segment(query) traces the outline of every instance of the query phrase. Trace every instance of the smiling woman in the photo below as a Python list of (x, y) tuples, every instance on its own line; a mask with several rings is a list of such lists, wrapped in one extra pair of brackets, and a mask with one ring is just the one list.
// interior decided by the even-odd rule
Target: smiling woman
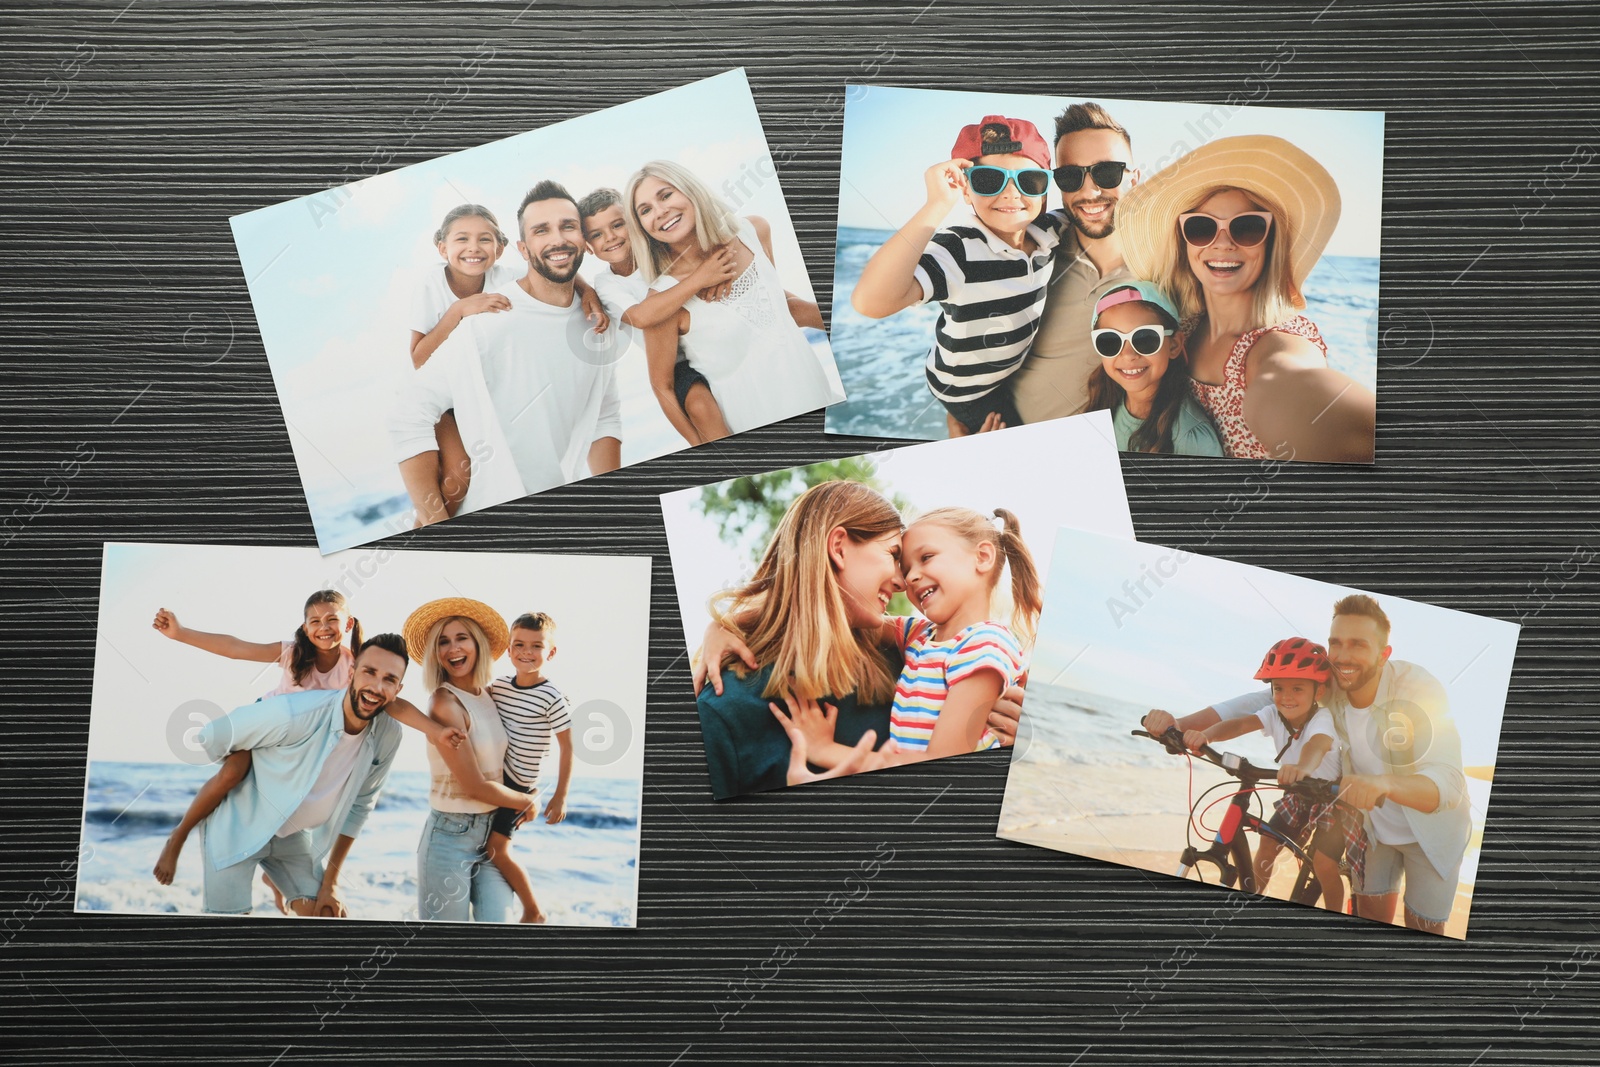
[(1184, 317), (1180, 335), (1188, 354), (1194, 395), (1216, 421), (1228, 457), (1370, 462), (1374, 452), (1375, 398), (1371, 391), (1327, 365), (1327, 346), (1315, 323), (1299, 312), (1307, 305), (1301, 289), (1337, 225), (1341, 199), (1334, 180), (1314, 158), (1281, 137), (1243, 136), (1218, 139), (1190, 153), (1125, 195), (1118, 213), (1126, 264), (1134, 277), (1156, 282)]
[(737, 433), (843, 400), (842, 392), (831, 381), (800, 327), (823, 325), (816, 305), (786, 293), (773, 263), (770, 226), (759, 216), (740, 218), (693, 173), (675, 163), (660, 160), (642, 166), (628, 181), (623, 195), (634, 259), (653, 291), (668, 291), (693, 274), (708, 258), (728, 253), (732, 278), (725, 295), (713, 300), (691, 295), (676, 314), (644, 332), (651, 384), (667, 420), (692, 444), (701, 441), (677, 397), (673, 379), (680, 347), (691, 367), (705, 378), (731, 432)]

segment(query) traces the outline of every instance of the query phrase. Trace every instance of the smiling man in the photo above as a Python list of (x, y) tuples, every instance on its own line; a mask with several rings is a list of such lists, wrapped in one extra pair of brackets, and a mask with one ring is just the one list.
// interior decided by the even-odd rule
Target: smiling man
[(1139, 171), (1131, 167), (1131, 140), (1126, 130), (1098, 104), (1086, 102), (1069, 105), (1055, 121), (1055, 181), (1073, 228), (1055, 250), (1053, 272), (1038, 330), (1028, 355), (1011, 381), (1016, 410), (1026, 424), (1077, 414), (1085, 404), (1090, 373), (1099, 369), (1100, 360), (1090, 340), (1090, 321), (1096, 297), (1112, 281), (1132, 278), (1124, 266), (1120, 242), (1114, 230), (1118, 199), (1138, 182)]
[[(1327, 647), (1334, 686), (1328, 700), (1340, 742), (1342, 766), (1339, 801), (1365, 813), (1368, 842), (1362, 884), (1354, 886), (1356, 914), (1388, 923), (1393, 920), (1403, 873), (1406, 926), (1442, 934), (1453, 909), (1471, 824), (1460, 742), (1444, 687), (1422, 666), (1391, 658), (1390, 620), (1374, 598), (1354, 593), (1335, 603)], [(1166, 711), (1152, 710), (1144, 719), (1145, 730), (1158, 735), (1170, 726), (1203, 730), (1219, 721), (1250, 715), (1271, 704), (1270, 693), (1254, 692), (1219, 703), (1176, 721)]]
[(264, 869), (296, 915), (342, 917), (346, 913), (337, 891), (338, 876), (351, 846), (371, 812), (387, 776), (400, 741), (401, 726), (384, 712), (397, 697), (407, 664), (406, 644), (398, 634), (380, 634), (366, 641), (357, 654), (350, 686), (344, 691), (312, 690), (265, 698), (211, 722), (200, 731), (197, 742), (217, 761), (236, 751), (251, 750), (252, 771), (200, 825), (203, 859), (203, 901), (208, 914), (249, 914), (256, 868)]
[(449, 517), (438, 484), (438, 447), (432, 426), (452, 408), (474, 469), (459, 515), (617, 468), (621, 463), (621, 408), (614, 366), (622, 351), (613, 329), (595, 337), (585, 319), (574, 288), (585, 247), (578, 205), (563, 186), (547, 179), (532, 187), (518, 208), (519, 250), (529, 267), (525, 276), (496, 290), (511, 302), (510, 312), (466, 317), (400, 391), (389, 423), (402, 478), (418, 507), (418, 526)]

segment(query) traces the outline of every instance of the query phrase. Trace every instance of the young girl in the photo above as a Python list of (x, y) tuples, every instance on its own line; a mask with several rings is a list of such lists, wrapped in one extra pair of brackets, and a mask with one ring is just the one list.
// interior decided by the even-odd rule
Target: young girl
[(1179, 324), (1176, 309), (1155, 285), (1141, 281), (1119, 284), (1098, 299), (1090, 324), (1092, 343), (1101, 357), (1101, 366), (1091, 372), (1087, 387), (1088, 399), (1082, 411), (1111, 410), (1119, 450), (1219, 457), (1224, 454), (1221, 439), (1209, 415), (1192, 395), (1181, 344), (1173, 337)]
[[(263, 643), (183, 627), (174, 613), (164, 608), (157, 611), (152, 627), (167, 638), (231, 659), (276, 664), (281, 668), (275, 684), (261, 699), (308, 690), (343, 690), (351, 684), (355, 651), (363, 641), (361, 623), (349, 613), (345, 596), (334, 590), (319, 590), (306, 599), (303, 622), (291, 640)], [(169, 835), (153, 871), (159, 883), (171, 885), (181, 851), (190, 832), (219, 805), (224, 796), (246, 776), (252, 763), (248, 749), (230, 753), (217, 772), (198, 792), (176, 829)], [(398, 699), (390, 705), (389, 714), (402, 723), (424, 732), (432, 742), (452, 742), (451, 733), (437, 726), (406, 700)]]
[[(509, 242), (492, 212), (479, 204), (461, 204), (449, 211), (432, 238), (443, 262), (442, 269), (429, 269), (422, 275), (410, 309), (410, 350), (413, 368), (421, 368), (466, 316), (511, 310), (511, 300), (498, 290), (517, 281), (523, 271), (498, 263)], [(440, 488), (448, 514), (455, 515), (470, 486), (471, 462), (452, 412), (446, 412), (435, 428), (440, 460)], [(581, 280), (577, 288), (586, 316), (601, 315), (598, 329), (603, 331), (607, 324), (597, 296)]]
[[(1324, 647), (1301, 636), (1280, 640), (1269, 649), (1254, 678), (1270, 682), (1274, 705), (1253, 715), (1220, 721), (1205, 730), (1187, 730), (1183, 741), (1193, 752), (1210, 743), (1239, 737), (1258, 730), (1270, 736), (1277, 750), (1279, 784), (1288, 785), (1305, 778), (1337, 780), (1341, 777), (1340, 746), (1331, 712), (1317, 702), (1326, 692), (1331, 669)], [(1346, 808), (1336, 808), (1336, 801), (1313, 805), (1300, 795), (1287, 794), (1278, 802), (1269, 825), (1297, 843), (1314, 826), (1313, 863), (1326, 909), (1341, 913), (1344, 908), (1344, 886), (1339, 867), (1344, 852), (1347, 829), (1345, 821)], [(1254, 875), (1258, 892), (1265, 892), (1281, 844), (1264, 835), (1257, 846)]]
[[(890, 714), (890, 739), (885, 766), (999, 747), (1000, 739), (985, 727), (989, 711), (1001, 694), (1019, 681), (1024, 669), (1024, 646), (1032, 643), (1043, 600), (1037, 571), (1014, 514), (998, 508), (993, 515), (1003, 523), (997, 531), (991, 518), (966, 508), (940, 508), (925, 514), (903, 532), (900, 563), (907, 597), (923, 617), (883, 617), (883, 640), (900, 645), (905, 656)], [(812, 702), (785, 698), (789, 714), (772, 703), (771, 709), (781, 722), (793, 722), (806, 736), (807, 759), (814, 765), (836, 768), (854, 752), (832, 740), (830, 718)], [(1013, 607), (1009, 626), (993, 620), (993, 597), (1003, 569), (1010, 568)]]

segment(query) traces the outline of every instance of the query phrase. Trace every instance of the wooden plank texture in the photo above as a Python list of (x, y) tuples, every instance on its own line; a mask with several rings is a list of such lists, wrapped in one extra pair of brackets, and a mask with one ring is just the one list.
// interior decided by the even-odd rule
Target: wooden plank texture
[[(9, 1064), (1075, 1064), (1295, 1062), (1443, 1066), (1600, 1063), (1595, 722), (1598, 593), (1599, 552), (1597, 286), (1600, 10), (1589, 4), (1361, 3), (810, 2), (219, 3), (7, 0), (0, 14), (3, 368), (0, 431), (3, 566), (7, 673), (0, 750), (0, 1059)], [(712, 480), (861, 451), (880, 442), (825, 437), (820, 413), (398, 539), (415, 547), (646, 554), (657, 557), (638, 931), (425, 928), (74, 915), (65, 884), (78, 839), (101, 542), (109, 539), (312, 545), (312, 532), (226, 220), (230, 215), (619, 103), (736, 66), (746, 66), (819, 297), (828, 305), (844, 82), (1196, 101), (1222, 101), (1286, 41), (1295, 51), (1260, 103), (1387, 110), (1377, 467), (1296, 467), (1266, 479), (1254, 463), (1124, 461), (1141, 538), (1525, 623), (1466, 945), (1309, 912), (994, 839), (1006, 763), (984, 755), (715, 807), (709, 800), (656, 494)], [(844, 881), (867, 858), (892, 854), (862, 892)], [(63, 459), (90, 454), (74, 476), (59, 479)], [(461, 59), (490, 56), (463, 81)]]

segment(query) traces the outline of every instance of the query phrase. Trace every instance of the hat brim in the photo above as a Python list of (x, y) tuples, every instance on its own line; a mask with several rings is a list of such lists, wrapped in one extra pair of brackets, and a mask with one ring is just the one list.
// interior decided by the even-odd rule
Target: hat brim
[(1290, 271), (1295, 288), (1300, 288), (1320, 257), (1339, 222), (1342, 200), (1332, 175), (1308, 153), (1285, 139), (1263, 134), (1220, 138), (1195, 149), (1126, 193), (1118, 204), (1116, 225), (1126, 266), (1135, 277), (1151, 280), (1160, 267), (1164, 245), (1179, 241), (1175, 220), (1207, 190), (1227, 186), (1269, 199), (1286, 216), (1283, 229), (1290, 233)]
[(430, 630), (440, 621), (454, 617), (469, 618), (482, 629), (490, 644), (489, 657), (491, 662), (500, 658), (509, 646), (509, 628), (501, 615), (488, 605), (480, 601), (463, 597), (447, 597), (428, 602), (413, 611), (404, 624), (402, 631), (411, 659), (419, 665), (423, 662)]

